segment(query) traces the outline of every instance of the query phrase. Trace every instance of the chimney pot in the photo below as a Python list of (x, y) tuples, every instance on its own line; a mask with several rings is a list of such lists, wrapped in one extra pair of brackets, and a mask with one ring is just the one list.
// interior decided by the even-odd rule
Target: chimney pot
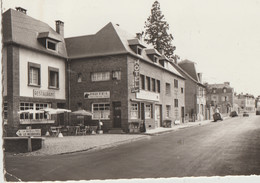
[(64, 36), (64, 22), (63, 22), (59, 20), (54, 21), (56, 22), (56, 32), (59, 33), (63, 38)]
[(16, 10), (25, 14), (26, 14), (27, 10), (21, 7), (16, 7)]

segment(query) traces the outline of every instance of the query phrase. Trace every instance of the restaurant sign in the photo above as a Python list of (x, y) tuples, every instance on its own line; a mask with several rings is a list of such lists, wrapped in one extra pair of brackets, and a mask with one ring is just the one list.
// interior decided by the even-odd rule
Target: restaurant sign
[(139, 92), (140, 88), (140, 71), (139, 60), (135, 60), (134, 65), (134, 70), (133, 75), (134, 73), (134, 86), (133, 86), (132, 90), (133, 94), (135, 92)]
[(49, 90), (44, 90), (34, 89), (33, 92), (33, 97), (42, 98), (55, 98), (55, 91)]
[(110, 98), (110, 91), (100, 91), (96, 92), (84, 92), (84, 98), (87, 99), (91, 99), (106, 98)]

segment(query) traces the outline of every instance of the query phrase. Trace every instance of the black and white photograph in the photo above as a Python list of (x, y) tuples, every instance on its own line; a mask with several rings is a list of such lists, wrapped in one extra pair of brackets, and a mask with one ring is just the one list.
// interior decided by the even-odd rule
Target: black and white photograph
[(157, 182), (193, 183), (202, 182), (223, 182), (228, 183), (243, 182), (260, 183), (260, 0), (112, 0), (1, 0), (1, 99), (2, 143), (1, 182)]

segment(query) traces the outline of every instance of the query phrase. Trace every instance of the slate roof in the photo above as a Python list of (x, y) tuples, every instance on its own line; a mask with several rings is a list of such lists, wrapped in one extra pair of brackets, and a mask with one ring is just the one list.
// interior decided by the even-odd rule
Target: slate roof
[[(65, 44), (64, 38), (54, 30), (47, 24), (38, 20), (35, 19), (21, 12), (11, 9), (10, 9), (5, 12), (4, 12), (2, 17), (3, 33), (3, 43), (16, 43), (16, 44), (31, 48), (49, 54), (65, 58), (67, 58), (67, 54)], [(38, 40), (38, 36), (40, 36), (40, 38), (47, 36), (54, 40), (59, 41), (58, 46), (58, 50), (57, 52), (46, 49)]]
[(222, 83), (220, 84), (208, 84), (208, 88), (224, 89), (222, 88), (226, 87), (224, 88), (232, 88), (229, 84), (225, 84), (224, 82), (224, 84)]
[[(150, 46), (137, 39), (134, 35), (133, 35), (122, 29), (117, 25), (110, 22), (100, 30), (96, 34), (76, 37), (66, 38), (65, 40), (68, 54), (69, 58), (74, 59), (101, 56), (121, 54), (130, 54), (143, 60), (148, 62), (153, 63), (147, 55), (146, 49), (154, 49)], [(146, 47), (141, 55), (136, 54), (131, 48), (129, 44), (129, 40), (131, 44), (140, 44)], [(174, 67), (170, 66), (170, 68), (166, 69), (178, 76), (184, 79), (184, 78)], [(158, 64), (157, 67), (164, 68)]]

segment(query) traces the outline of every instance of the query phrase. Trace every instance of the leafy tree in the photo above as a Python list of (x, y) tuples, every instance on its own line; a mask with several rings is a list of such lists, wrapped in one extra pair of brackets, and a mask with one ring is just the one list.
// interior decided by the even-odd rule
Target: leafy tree
[(158, 1), (155, 1), (152, 6), (151, 13), (151, 14), (145, 22), (145, 32), (144, 41), (148, 44), (152, 44), (156, 50), (157, 49), (160, 53), (161, 48), (162, 50), (163, 48), (165, 56), (169, 58), (173, 58), (173, 53), (176, 48), (176, 47), (172, 45), (173, 36), (167, 32), (169, 29), (169, 25), (165, 20), (164, 16), (161, 11), (160, 9), (160, 5)]

